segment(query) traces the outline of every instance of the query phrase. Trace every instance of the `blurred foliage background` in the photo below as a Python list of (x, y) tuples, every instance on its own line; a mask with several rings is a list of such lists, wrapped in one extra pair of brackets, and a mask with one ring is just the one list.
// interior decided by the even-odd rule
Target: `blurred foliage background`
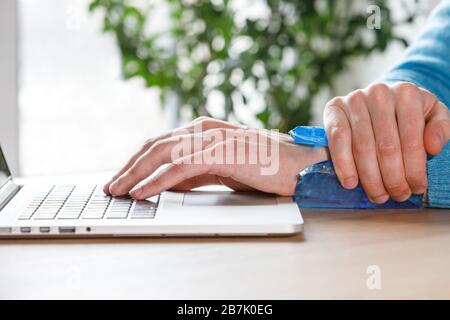
[[(191, 117), (206, 115), (247, 124), (256, 119), (262, 126), (287, 131), (298, 124), (307, 124), (311, 119), (311, 108), (313, 100), (323, 87), (332, 87), (336, 76), (345, 69), (351, 58), (371, 55), (374, 51), (384, 51), (391, 41), (400, 41), (407, 45), (406, 40), (396, 34), (395, 27), (413, 21), (414, 17), (411, 13), (399, 22), (394, 20), (387, 0), (362, 1), (358, 0), (255, 0), (258, 6), (242, 7), (243, 0), (164, 0), (165, 14), (159, 8), (161, 1), (94, 0), (90, 5), (91, 11), (101, 11), (104, 16), (103, 30), (115, 35), (121, 53), (124, 78), (141, 77), (147, 86), (160, 88), (162, 103), (169, 93), (175, 93), (181, 102), (180, 110), (188, 110)], [(369, 5), (376, 5), (381, 12), (380, 28), (367, 28), (367, 21), (374, 12), (368, 12)], [(167, 14), (168, 27), (162, 30), (153, 24), (162, 17), (155, 17), (155, 15)]]

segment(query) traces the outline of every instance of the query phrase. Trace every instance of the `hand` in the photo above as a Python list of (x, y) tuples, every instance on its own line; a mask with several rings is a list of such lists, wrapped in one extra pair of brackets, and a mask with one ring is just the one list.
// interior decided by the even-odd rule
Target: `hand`
[(351, 189), (357, 186), (359, 179), (369, 198), (376, 203), (384, 203), (391, 197), (399, 202), (409, 198), (411, 194), (423, 194), (427, 188), (426, 159), (428, 154), (437, 155), (450, 138), (450, 114), (448, 109), (429, 92), (410, 83), (402, 83), (392, 86), (379, 83), (362, 90), (357, 90), (344, 97), (336, 97), (327, 104), (324, 113), (324, 122), (329, 142), (329, 150), (340, 182), (346, 188)]
[[(235, 190), (256, 190), (286, 196), (294, 195), (299, 172), (311, 164), (326, 160), (329, 152), (324, 148), (313, 148), (296, 145), (290, 136), (266, 130), (250, 129), (213, 119), (202, 117), (183, 127), (149, 140), (143, 146), (113, 178), (104, 187), (104, 193), (116, 196), (129, 195), (138, 200), (145, 199), (166, 190), (188, 190), (205, 185), (214, 184), (223, 184)], [(142, 181), (153, 175), (149, 180)]]

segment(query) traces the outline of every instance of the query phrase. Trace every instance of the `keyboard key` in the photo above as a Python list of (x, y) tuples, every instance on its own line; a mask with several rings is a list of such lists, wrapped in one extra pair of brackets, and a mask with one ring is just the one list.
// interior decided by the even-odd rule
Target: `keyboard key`
[(79, 214), (75, 214), (73, 215), (69, 215), (59, 216), (58, 214), (58, 219), (61, 220), (78, 220), (80, 215)]
[(102, 213), (94, 214), (84, 215), (83, 214), (82, 219), (94, 219), (98, 220), (103, 218), (104, 214), (103, 212)]
[(154, 219), (159, 200), (159, 195), (151, 198), (152, 201), (141, 201), (137, 202), (130, 198), (113, 198), (104, 194), (100, 186), (90, 185), (77, 186), (73, 185), (63, 185), (61, 186), (54, 186), (47, 190), (39, 193), (33, 199), (25, 210), (21, 214), (18, 219), (21, 220), (28, 220), (32, 219), (41, 220), (52, 220), (56, 218), (63, 220), (86, 219), (125, 219), (129, 218), (142, 219)]
[(20, 215), (18, 219), (21, 220), (30, 220), (32, 216), (32, 214), (26, 215), (27, 214), (23, 214), (21, 215)]
[(152, 219), (155, 217), (156, 209), (159, 201), (159, 197), (155, 202), (145, 201), (137, 201), (133, 209), (131, 216), (132, 219)]
[(35, 214), (33, 218), (33, 219), (38, 220), (53, 220), (55, 218), (56, 214), (37, 214), (37, 215)]
[(126, 210), (119, 212), (110, 212), (106, 215), (106, 219), (127, 219), (128, 215), (128, 211), (124, 211)]
[(133, 200), (128, 198), (113, 198), (109, 207), (106, 214), (106, 218), (109, 219), (126, 219), (133, 204)]

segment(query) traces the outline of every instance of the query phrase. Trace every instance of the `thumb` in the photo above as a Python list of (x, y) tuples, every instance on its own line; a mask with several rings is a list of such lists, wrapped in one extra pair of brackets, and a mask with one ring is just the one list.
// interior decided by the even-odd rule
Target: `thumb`
[(439, 154), (442, 149), (450, 139), (450, 112), (444, 104), (437, 102), (430, 111), (426, 118), (426, 124), (424, 134), (424, 143), (426, 151), (431, 155), (435, 155)]

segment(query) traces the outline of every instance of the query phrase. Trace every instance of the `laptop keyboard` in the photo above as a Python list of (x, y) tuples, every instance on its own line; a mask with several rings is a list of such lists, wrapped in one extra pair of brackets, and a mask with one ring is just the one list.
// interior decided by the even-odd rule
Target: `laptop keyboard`
[(59, 219), (64, 220), (87, 219), (154, 219), (159, 202), (160, 195), (151, 198), (145, 201), (137, 201), (127, 197), (113, 197), (105, 195), (100, 186), (62, 185), (56, 185), (47, 190), (36, 195), (29, 205), (19, 217), (19, 220), (50, 220)]

